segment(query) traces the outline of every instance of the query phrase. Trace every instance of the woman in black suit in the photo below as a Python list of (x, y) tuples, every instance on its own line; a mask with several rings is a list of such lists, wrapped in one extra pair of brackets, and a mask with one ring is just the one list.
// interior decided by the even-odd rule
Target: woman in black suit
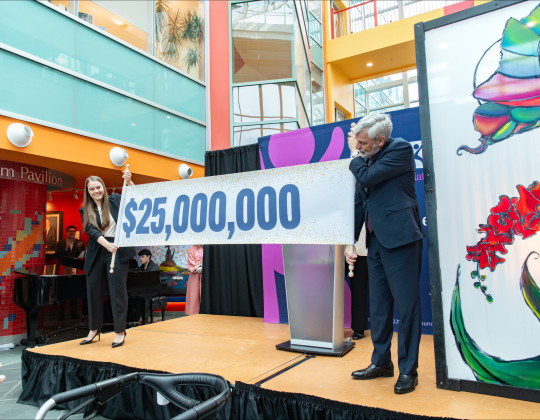
[[(90, 331), (86, 339), (79, 343), (83, 345), (93, 343), (94, 338), (100, 338), (100, 332), (103, 322), (103, 280), (107, 276), (109, 287), (114, 325), (115, 337), (112, 344), (112, 348), (122, 346), (125, 340), (125, 330), (128, 304), (127, 279), (129, 261), (135, 254), (135, 249), (131, 247), (120, 248), (113, 243), (116, 231), (121, 195), (112, 193), (109, 197), (105, 184), (102, 179), (96, 176), (91, 176), (86, 179), (85, 185), (83, 206), (80, 210), (84, 228), (89, 236), (89, 240), (84, 265), (87, 282), (88, 311)], [(127, 170), (122, 174), (128, 185), (135, 185), (131, 180), (131, 173)], [(109, 273), (112, 256), (116, 250), (114, 273)]]

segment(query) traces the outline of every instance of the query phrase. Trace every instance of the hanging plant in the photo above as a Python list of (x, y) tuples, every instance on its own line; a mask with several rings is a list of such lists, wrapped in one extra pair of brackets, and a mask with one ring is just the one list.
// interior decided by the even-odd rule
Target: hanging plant
[(187, 11), (182, 19), (181, 26), (183, 39), (189, 40), (195, 42), (199, 41), (203, 36), (203, 24), (204, 20), (194, 11)]
[(168, 12), (170, 0), (155, 0), (155, 12), (157, 13)]
[(184, 57), (185, 65), (186, 63), (187, 72), (189, 72), (191, 68), (196, 67), (198, 64), (200, 60), (200, 52), (198, 47), (189, 47), (186, 51)]
[(182, 23), (182, 18), (180, 12), (176, 10), (176, 13), (172, 16), (169, 15), (169, 28), (168, 39), (163, 51), (163, 57), (170, 61), (171, 61), (177, 58), (179, 54), (179, 48), (182, 43), (183, 36), (183, 32), (181, 27)]

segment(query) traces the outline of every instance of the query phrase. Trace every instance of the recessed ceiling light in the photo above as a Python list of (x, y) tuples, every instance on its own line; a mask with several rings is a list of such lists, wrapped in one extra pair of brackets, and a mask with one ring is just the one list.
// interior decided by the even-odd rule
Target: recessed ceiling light
[(372, 67), (373, 65), (373, 63), (371, 62), (369, 62), (367, 63), (366, 64), (367, 67)]
[(133, 123), (130, 125), (134, 126), (137, 124)]

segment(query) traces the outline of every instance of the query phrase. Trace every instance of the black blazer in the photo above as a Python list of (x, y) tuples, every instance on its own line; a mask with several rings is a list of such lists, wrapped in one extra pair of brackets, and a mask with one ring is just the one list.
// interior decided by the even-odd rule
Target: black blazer
[(160, 271), (160, 267), (154, 261), (150, 260), (145, 270), (142, 264), (139, 266), (139, 270), (142, 271)]
[[(98, 228), (90, 222), (85, 226), (85, 230), (90, 238), (87, 250), (85, 257), (84, 268), (85, 273), (88, 275), (93, 265), (99, 249), (101, 246), (97, 241), (99, 237), (104, 235)], [(110, 212), (116, 223), (118, 218), (120, 202), (121, 198), (120, 194), (113, 193), (109, 197), (109, 202)], [(120, 263), (124, 263), (130, 260), (136, 253), (134, 247), (122, 247), (117, 251)], [(97, 224), (101, 227), (101, 222), (99, 214), (96, 207)], [(83, 207), (79, 210), (82, 220), (83, 218)], [(118, 225), (117, 228), (121, 228)]]
[(370, 165), (360, 156), (352, 160), (349, 167), (356, 179), (357, 186), (368, 189), (364, 209), (366, 214), (380, 243), (386, 248), (391, 249), (422, 239), (424, 236), (420, 218), (419, 208), (414, 188), (415, 178), (415, 166), (413, 150), (409, 142), (400, 138), (390, 138), (382, 150), (373, 157)]

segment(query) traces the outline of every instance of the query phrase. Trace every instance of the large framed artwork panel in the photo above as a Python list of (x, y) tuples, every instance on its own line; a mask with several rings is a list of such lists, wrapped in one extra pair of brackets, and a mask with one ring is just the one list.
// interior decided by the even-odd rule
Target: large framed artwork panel
[(417, 24), (415, 30), (420, 97), (427, 221), (430, 233), (428, 240), (436, 354), (437, 385), (442, 388), (472, 391), (540, 402), (540, 240), (540, 64), (538, 55), (540, 43), (540, 1), (494, 1), (430, 22)]

